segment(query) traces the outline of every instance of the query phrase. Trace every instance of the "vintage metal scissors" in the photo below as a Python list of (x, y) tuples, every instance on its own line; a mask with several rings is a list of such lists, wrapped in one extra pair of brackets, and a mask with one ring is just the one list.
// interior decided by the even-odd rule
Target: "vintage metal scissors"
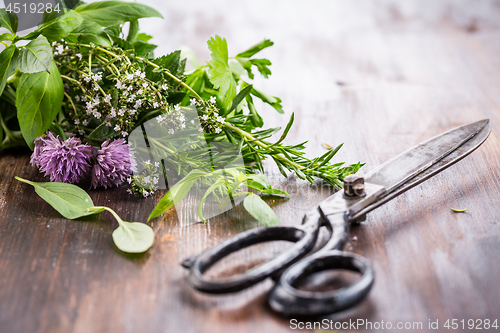
[[(491, 130), (490, 121), (486, 119), (458, 127), (428, 140), (404, 152), (371, 171), (363, 177), (352, 175), (345, 178), (343, 190), (337, 192), (305, 214), (301, 227), (282, 226), (252, 229), (225, 241), (218, 245), (184, 261), (182, 265), (189, 269), (189, 281), (193, 287), (200, 291), (215, 294), (237, 292), (253, 285), (270, 276), (277, 282), (268, 295), (268, 301), (272, 309), (286, 316), (322, 315), (337, 312), (348, 308), (362, 301), (370, 290), (374, 281), (374, 272), (368, 260), (358, 255), (342, 251), (343, 246), (348, 242), (350, 224), (364, 220), (367, 213), (452, 165), (472, 152), (486, 140)], [(220, 260), (231, 253), (254, 244), (278, 240), (294, 242), (291, 247), (281, 252), (275, 257), (247, 271), (246, 273), (221, 279), (209, 279), (203, 275), (206, 270)], [(349, 286), (332, 291), (317, 292), (296, 289), (299, 280), (316, 272), (334, 269), (345, 269), (361, 274), (361, 278)], [(332, 233), (329, 241), (319, 250), (311, 255), (307, 256), (317, 241), (319, 230), (323, 225)]]

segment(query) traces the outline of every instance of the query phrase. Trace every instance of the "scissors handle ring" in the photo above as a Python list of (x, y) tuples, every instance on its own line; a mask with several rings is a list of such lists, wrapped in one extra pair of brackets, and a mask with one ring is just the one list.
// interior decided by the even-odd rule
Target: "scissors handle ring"
[[(321, 216), (317, 208), (307, 213), (304, 219), (304, 224), (301, 228), (291, 227), (269, 227), (249, 230), (225, 241), (213, 248), (207, 250), (196, 257), (189, 259), (183, 263), (183, 266), (190, 269), (189, 281), (193, 287), (200, 291), (215, 294), (235, 292), (245, 289), (286, 268), (306, 255), (313, 247), (317, 239), (321, 222)], [(278, 240), (283, 240), (295, 243), (288, 249), (281, 252), (275, 257), (246, 271), (245, 273), (221, 279), (208, 279), (203, 273), (220, 260), (232, 253), (255, 244)]]
[[(374, 272), (368, 260), (358, 255), (336, 250), (321, 251), (296, 263), (288, 268), (282, 275), (279, 281), (270, 292), (268, 300), (272, 309), (286, 316), (314, 316), (328, 314), (341, 311), (359, 303), (369, 292), (374, 282)], [(357, 272), (362, 275), (361, 279), (354, 283), (348, 286), (337, 290), (324, 292), (316, 292), (300, 290), (295, 287), (296, 283), (301, 279), (314, 273), (330, 269), (344, 269)]]

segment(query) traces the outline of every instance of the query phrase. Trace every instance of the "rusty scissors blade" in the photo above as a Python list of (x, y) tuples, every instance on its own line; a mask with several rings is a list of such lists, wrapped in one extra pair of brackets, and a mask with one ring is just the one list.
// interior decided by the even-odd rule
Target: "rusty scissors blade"
[[(364, 177), (354, 175), (346, 177), (344, 181), (344, 190), (337, 192), (312, 209), (304, 216), (302, 225), (298, 227), (287, 226), (252, 229), (227, 240), (218, 245), (184, 261), (182, 265), (189, 270), (189, 283), (199, 291), (216, 294), (240, 291), (272, 276), (277, 281), (267, 298), (272, 309), (286, 316), (311, 316), (327, 314), (344, 310), (362, 301), (371, 289), (374, 281), (374, 272), (368, 260), (358, 255), (341, 251), (348, 239), (350, 223), (362, 220), (367, 213), (452, 165), (472, 152), (486, 140), (491, 130), (490, 121), (486, 119), (458, 127), (428, 140), (404, 152), (371, 171)], [(274, 257), (242, 274), (220, 279), (208, 279), (203, 273), (220, 260), (230, 254), (244, 248), (255, 244), (275, 240), (285, 240), (295, 243)], [(350, 270), (361, 274), (361, 279), (346, 287), (337, 290), (324, 292), (314, 292), (297, 289), (298, 284), (306, 277), (317, 272), (332, 269), (341, 269)], [(307, 256), (316, 243), (319, 231), (323, 225), (331, 231), (330, 239), (321, 249), (311, 255)]]

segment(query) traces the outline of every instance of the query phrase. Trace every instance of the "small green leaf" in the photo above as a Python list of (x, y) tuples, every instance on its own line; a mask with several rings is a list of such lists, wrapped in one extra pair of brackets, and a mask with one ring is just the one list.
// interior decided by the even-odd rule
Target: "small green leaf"
[(251, 174), (246, 177), (261, 184), (263, 188), (269, 188), (271, 185), (268, 178), (263, 174)]
[(272, 188), (270, 188), (260, 191), (262, 193), (272, 195), (283, 195), (288, 197), (289, 199), (290, 195), (287, 192)]
[(115, 244), (121, 251), (129, 253), (142, 253), (148, 250), (153, 245), (155, 234), (152, 228), (144, 223), (134, 222), (133, 223), (121, 221), (119, 227), (113, 231), (112, 236)]
[(278, 217), (270, 207), (257, 195), (250, 195), (245, 198), (243, 203), (246, 210), (257, 220), (264, 226), (273, 226), (282, 225)]
[(230, 108), (234, 98), (236, 97), (236, 82), (233, 76), (233, 74), (228, 63), (228, 56), (227, 41), (216, 34), (215, 38), (211, 38), (207, 43), (210, 51), (212, 51), (211, 55), (212, 59), (209, 63), (210, 68), (208, 72), (210, 81), (214, 86), (215, 88), (219, 89), (219, 96), (223, 102), (224, 108)]
[(2, 95), (8, 79), (10, 75), (14, 73), (17, 67), (18, 53), (19, 53), (15, 45), (11, 45), (6, 48), (0, 53), (0, 96)]
[(170, 189), (160, 200), (148, 218), (148, 221), (153, 218), (158, 216), (168, 211), (183, 199), (188, 193), (198, 178), (206, 174), (207, 173), (197, 170), (193, 170), (177, 183), (173, 186)]
[(6, 8), (0, 8), (0, 27), (6, 28), (8, 30), (12, 33), (14, 34), (17, 32), (18, 24), (18, 18), (16, 14), (12, 12), (7, 12)]
[(282, 100), (277, 97), (272, 96), (254, 88), (251, 93), (253, 95), (257, 97), (263, 101), (264, 102), (270, 105), (278, 111), (278, 113), (283, 114), (284, 112), (282, 109), (281, 101)]
[(14, 35), (13, 35), (10, 33), (2, 33), (4, 34), (0, 34), (0, 41), (4, 41), (9, 40), (9, 41), (14, 39)]
[(133, 2), (117, 1), (109, 1), (100, 1), (81, 5), (75, 9), (84, 19), (93, 21), (104, 27), (120, 24), (147, 17), (156, 17), (163, 18), (159, 12), (152, 8), (143, 4)]
[(34, 186), (36, 193), (47, 202), (63, 216), (68, 219), (76, 219), (85, 216), (96, 214), (103, 211), (105, 209), (95, 210), (88, 210), (94, 206), (94, 205), (89, 195), (83, 190), (77, 186), (70, 184), (54, 182), (47, 182), (37, 183), (26, 180), (19, 177), (15, 177), (17, 180)]
[(79, 27), (83, 20), (79, 14), (74, 11), (70, 11), (54, 20), (49, 21), (36, 30), (48, 39), (49, 42), (57, 41), (67, 36), (71, 32), (78, 27)]
[[(185, 66), (185, 59), (181, 60), (181, 51), (175, 51), (154, 60), (152, 62), (159, 66), (163, 69), (167, 70), (173, 75), (178, 77), (184, 74)], [(162, 80), (164, 76), (161, 71), (154, 71), (154, 67), (150, 66), (146, 69), (146, 74), (147, 78), (153, 81), (158, 81)], [(175, 83), (170, 77), (166, 77), (167, 81), (171, 84)]]
[(229, 112), (230, 112), (236, 109), (237, 107), (243, 100), (249, 94), (253, 87), (252, 85), (248, 85), (239, 92), (237, 96), (233, 99), (231, 108), (230, 108)]
[(248, 119), (253, 126), (259, 128), (263, 126), (264, 124), (263, 118), (259, 115), (256, 109), (252, 98), (251, 95), (247, 95), (246, 98), (247, 103), (249, 111)]
[(450, 208), (451, 210), (452, 211), (456, 213), (461, 213), (466, 211), (470, 209), (470, 206), (469, 208), (463, 209), (458, 209)]
[(272, 40), (266, 39), (261, 42), (251, 47), (245, 51), (240, 53), (235, 57), (240, 58), (249, 58), (251, 57), (262, 50), (275, 44), (271, 41)]
[(49, 43), (45, 36), (40, 36), (29, 43), (20, 51), (19, 70), (24, 73), (36, 73), (44, 71), (48, 71), (51, 65), (53, 59), (52, 52), (52, 48)]
[(65, 39), (69, 42), (75, 43), (79, 42), (81, 43), (88, 44), (93, 43), (97, 45), (107, 46), (111, 46), (111, 43), (109, 37), (105, 31), (97, 23), (88, 20), (84, 20), (79, 26), (68, 34)]
[(132, 44), (135, 50), (136, 55), (142, 57), (148, 54), (149, 53), (151, 59), (154, 50), (159, 46), (138, 40)]
[(34, 140), (48, 129), (52, 122), (60, 111), (64, 95), (64, 88), (62, 80), (56, 64), (53, 62), (49, 72), (43, 72), (32, 74), (23, 74), (20, 79), (16, 95), (16, 99), (17, 115), (21, 131), (29, 147), (33, 149)]
[(274, 145), (278, 145), (279, 144), (283, 141), (284, 141), (290, 129), (293, 124), (294, 120), (294, 114), (293, 112), (288, 123), (283, 133), (280, 138)]
[(137, 40), (141, 40), (142, 41), (147, 42), (153, 38), (151, 35), (147, 35), (146, 33), (139, 33), (136, 38)]
[(252, 66), (256, 66), (260, 73), (266, 78), (268, 78), (270, 74), (271, 76), (271, 70), (267, 67), (273, 64), (267, 59), (257, 59), (241, 58), (237, 58), (238, 61), (245, 70), (246, 70), (248, 75), (250, 79), (254, 79), (254, 75), (252, 71)]

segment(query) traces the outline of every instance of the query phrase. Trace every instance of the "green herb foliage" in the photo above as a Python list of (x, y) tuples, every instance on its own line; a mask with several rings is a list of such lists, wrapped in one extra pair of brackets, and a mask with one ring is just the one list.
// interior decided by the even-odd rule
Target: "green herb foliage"
[(33, 74), (23, 74), (19, 81), (16, 99), (17, 114), (21, 131), (28, 145), (32, 148), (34, 140), (48, 129), (54, 119), (61, 109), (64, 89), (61, 77), (57, 67), (53, 61), (49, 72), (41, 72)]
[(278, 217), (274, 212), (267, 204), (266, 202), (262, 200), (259, 196), (252, 194), (244, 198), (244, 206), (247, 211), (257, 220), (264, 226), (274, 226), (281, 225), (280, 221)]
[(39, 183), (26, 180), (19, 177), (15, 177), (18, 181), (26, 183), (34, 186), (36, 192), (40, 197), (46, 201), (63, 216), (68, 219), (75, 219), (86, 216), (95, 214), (103, 211), (103, 209), (94, 211), (89, 211), (94, 205), (89, 195), (83, 190), (80, 187), (70, 184), (54, 182), (45, 182)]
[(112, 236), (116, 246), (122, 251), (130, 253), (141, 253), (147, 251), (153, 244), (155, 234), (151, 227), (145, 224), (136, 222), (131, 223), (123, 221), (113, 210), (107, 207), (96, 207), (88, 194), (83, 190), (77, 186), (70, 184), (54, 182), (38, 183), (26, 180), (19, 177), (14, 177), (20, 181), (32, 185), (39, 196), (47, 202), (63, 216), (68, 219), (75, 219), (99, 213), (105, 210), (110, 212), (119, 223), (119, 227), (113, 232)]
[[(286, 192), (273, 188), (264, 175), (263, 160), (272, 160), (285, 178), (292, 173), (312, 184), (317, 177), (336, 187), (340, 187), (345, 176), (358, 171), (362, 163), (345, 166), (342, 162), (331, 163), (342, 144), (320, 156), (312, 159), (306, 157), (304, 151), (307, 142), (289, 143), (286, 139), (295, 119), (293, 113), (285, 128), (264, 128), (264, 121), (254, 103), (255, 99), (261, 100), (280, 113), (284, 113), (280, 99), (259, 89), (252, 81), (258, 73), (267, 79), (271, 74), (271, 61), (257, 55), (274, 43), (266, 39), (232, 57), (228, 53), (227, 40), (217, 35), (207, 42), (211, 55), (210, 61), (195, 68), (189, 73), (185, 72), (186, 61), (178, 50), (159, 58), (154, 55), (156, 45), (151, 42), (152, 37), (140, 32), (139, 19), (149, 17), (161, 17), (159, 12), (143, 4), (124, 1), (99, 1), (87, 4), (82, 2), (73, 10), (66, 10), (61, 14), (45, 13), (43, 21), (35, 31), (25, 36), (17, 36), (17, 16), (0, 8), (0, 26), (10, 31), (0, 35), (0, 42), (6, 46), (0, 55), (0, 149), (22, 145), (33, 148), (35, 139), (49, 129), (63, 137), (68, 132), (97, 147), (105, 140), (124, 137), (145, 122), (156, 117), (164, 117), (180, 112), (178, 108), (190, 105), (197, 108), (208, 143), (229, 144), (237, 148), (245, 163), (245, 168), (226, 168), (224, 173), (198, 161), (204, 152), (195, 147), (166, 160), (165, 167), (178, 171), (180, 181), (166, 193), (150, 215), (150, 219), (165, 213), (184, 198), (191, 189), (202, 183), (207, 189), (199, 205), (199, 216), (204, 221), (201, 206), (210, 194), (220, 201), (221, 207), (227, 204), (230, 196), (246, 195), (244, 205), (251, 215), (265, 225), (273, 225), (279, 222), (269, 206), (254, 193), (288, 196)], [(143, 239), (151, 239), (151, 233), (141, 234), (142, 227), (132, 227), (119, 219), (120, 227), (113, 236), (120, 249), (141, 249), (149, 244)], [(125, 84), (141, 92), (142, 103), (133, 112), (118, 117), (115, 111), (134, 108), (120, 86)], [(150, 148), (160, 153), (171, 153), (173, 147), (152, 139)], [(179, 142), (178, 147), (193, 146), (191, 141)], [(271, 139), (275, 133), (281, 133), (279, 140)], [(129, 24), (128, 34), (124, 33), (125, 22)], [(24, 47), (17, 44), (21, 41), (29, 41)], [(222, 151), (217, 158), (225, 159)]]

